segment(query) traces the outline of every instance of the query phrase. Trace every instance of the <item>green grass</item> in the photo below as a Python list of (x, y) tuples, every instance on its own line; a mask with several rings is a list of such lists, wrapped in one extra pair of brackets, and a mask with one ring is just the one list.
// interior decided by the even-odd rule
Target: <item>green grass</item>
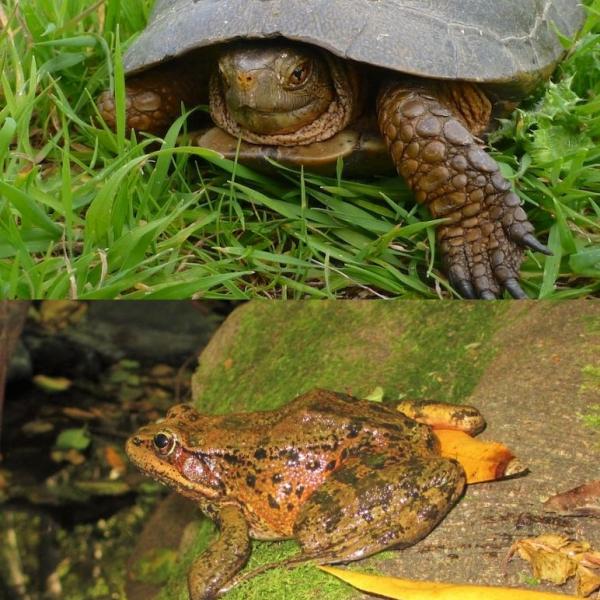
[[(145, 23), (151, 1), (93, 0), (3, 0), (0, 13), (0, 298), (174, 298), (191, 297), (242, 299), (252, 297), (431, 297), (452, 295), (432, 250), (435, 232), (426, 211), (416, 207), (399, 177), (379, 178), (358, 182), (281, 170), (278, 175), (266, 176), (221, 159), (212, 152), (175, 143), (184, 121), (177, 121), (160, 146), (145, 137), (130, 139), (121, 127), (116, 135), (101, 125), (96, 117), (93, 98), (112, 81), (119, 98), (123, 76), (118, 57)], [(493, 137), (494, 155), (517, 188), (540, 237), (547, 240), (555, 256), (528, 255), (522, 270), (523, 286), (531, 297), (568, 298), (598, 294), (600, 283), (600, 0), (592, 0), (588, 22), (575, 50), (555, 74), (554, 82), (505, 121)]]

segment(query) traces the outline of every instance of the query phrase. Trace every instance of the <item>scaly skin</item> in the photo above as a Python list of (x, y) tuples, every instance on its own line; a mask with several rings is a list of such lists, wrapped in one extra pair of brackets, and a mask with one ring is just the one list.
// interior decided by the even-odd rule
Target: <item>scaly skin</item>
[[(129, 77), (126, 82), (126, 128), (158, 135), (163, 134), (182, 113), (182, 105), (190, 108), (206, 102), (208, 79), (198, 80), (197, 74), (192, 75), (191, 66), (185, 62), (165, 67), (159, 67), (135, 76)], [(100, 95), (97, 101), (98, 110), (106, 123), (114, 130), (116, 129), (116, 107), (113, 93), (107, 90)]]
[[(511, 191), (509, 182), (501, 175), (498, 165), (485, 151), (483, 145), (466, 126), (467, 119), (457, 112), (462, 90), (466, 106), (473, 106), (472, 98), (478, 95), (471, 84), (448, 84), (446, 88), (433, 86), (425, 90), (400, 82), (387, 84), (380, 93), (378, 103), (379, 125), (398, 171), (415, 193), (417, 202), (426, 204), (434, 217), (448, 219), (449, 223), (440, 225), (437, 232), (445, 268), (454, 287), (466, 298), (495, 299), (504, 287), (516, 298), (526, 298), (518, 283), (518, 273), (525, 245), (543, 252), (549, 252), (532, 236), (533, 228), (521, 206), (520, 199)], [(465, 113), (471, 116), (471, 127), (485, 128), (485, 109), (479, 117), (465, 108)]]

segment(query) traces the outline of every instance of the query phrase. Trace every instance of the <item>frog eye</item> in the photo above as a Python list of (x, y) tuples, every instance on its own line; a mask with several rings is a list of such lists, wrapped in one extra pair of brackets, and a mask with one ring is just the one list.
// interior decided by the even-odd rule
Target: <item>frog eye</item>
[(168, 432), (159, 432), (154, 436), (153, 441), (155, 447), (158, 452), (159, 453), (164, 456), (168, 456), (175, 449), (176, 443), (176, 438), (172, 433)]

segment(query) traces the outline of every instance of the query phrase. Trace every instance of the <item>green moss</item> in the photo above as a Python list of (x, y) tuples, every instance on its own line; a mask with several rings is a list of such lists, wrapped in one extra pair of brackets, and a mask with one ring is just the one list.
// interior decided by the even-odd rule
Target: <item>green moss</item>
[[(591, 394), (596, 398), (600, 393), (600, 364), (590, 364), (583, 367), (582, 372), (583, 382), (580, 388), (580, 393), (587, 394)], [(588, 411), (580, 416), (584, 422), (588, 426), (596, 429), (600, 429), (600, 404), (590, 404)]]
[(381, 302), (290, 302), (282, 303), (256, 302), (237, 311), (203, 356), (194, 380), (196, 402), (201, 411), (228, 412), (234, 410), (261, 410), (276, 407), (314, 386), (346, 391), (363, 398), (378, 386), (383, 387), (386, 399), (392, 401), (405, 396), (460, 402), (467, 397), (495, 352), (490, 336), (501, 324), (509, 303), (482, 304), (441, 302), (440, 303), (405, 302), (401, 304)]

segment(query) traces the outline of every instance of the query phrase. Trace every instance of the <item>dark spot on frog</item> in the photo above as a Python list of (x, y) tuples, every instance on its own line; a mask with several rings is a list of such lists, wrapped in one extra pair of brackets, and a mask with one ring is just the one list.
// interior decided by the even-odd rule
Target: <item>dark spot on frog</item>
[(289, 513), (290, 512), (294, 509), (294, 505), (292, 503), (288, 503), (287, 505), (287, 509)]
[(373, 515), (372, 515), (371, 511), (367, 510), (360, 511), (359, 509), (358, 513), (361, 518), (368, 523), (371, 523), (374, 519)]
[(263, 448), (259, 448), (255, 451), (254, 456), (255, 458), (259, 460), (265, 459), (267, 455), (267, 453), (265, 449)]
[(271, 494), (269, 494), (268, 497), (268, 503), (271, 508), (274, 509), (278, 510), (280, 507), (280, 505), (279, 504)]
[(327, 463), (326, 467), (325, 467), (327, 471), (331, 471), (335, 469), (337, 463), (336, 460), (333, 460), (328, 463)]
[(287, 450), (283, 452), (282, 456), (285, 456), (287, 460), (286, 464), (288, 465), (286, 466), (294, 466), (298, 464), (300, 458), (300, 454), (296, 450), (292, 449), (291, 450)]
[(224, 458), (226, 462), (232, 465), (236, 465), (240, 464), (240, 460), (239, 457), (233, 454), (226, 454), (225, 453)]
[(371, 469), (381, 469), (385, 466), (386, 460), (385, 456), (381, 455), (364, 455), (361, 459), (361, 463)]
[(300, 485), (296, 487), (295, 495), (299, 498), (301, 498), (305, 488), (301, 485)]
[(321, 462), (317, 459), (307, 462), (306, 469), (310, 471), (315, 471), (319, 469), (321, 465)]
[(293, 488), (291, 484), (289, 483), (287, 483), (282, 486), (281, 490), (284, 495), (289, 496), (292, 492)]
[(195, 413), (188, 415), (186, 415), (186, 420), (191, 421), (189, 422), (194, 422), (198, 421), (199, 417), (199, 415)]
[(143, 443), (142, 439), (138, 437), (134, 437), (132, 440), (132, 444), (138, 447), (143, 444)]
[(250, 487), (254, 488), (256, 483), (256, 478), (254, 475), (250, 474), (249, 473), (246, 477), (246, 484)]
[(354, 438), (358, 436), (364, 425), (363, 421), (359, 420), (352, 420), (346, 427), (348, 432), (346, 436), (348, 438)]
[(438, 508), (434, 505), (430, 505), (428, 504), (424, 506), (419, 511), (419, 519), (430, 521), (437, 521), (439, 513)]
[(283, 475), (279, 473), (275, 473), (271, 478), (272, 482), (275, 484), (279, 483), (283, 481)]
[(338, 471), (332, 475), (336, 480), (354, 487), (358, 482), (358, 478), (356, 474), (353, 470), (347, 469), (343, 469)]

